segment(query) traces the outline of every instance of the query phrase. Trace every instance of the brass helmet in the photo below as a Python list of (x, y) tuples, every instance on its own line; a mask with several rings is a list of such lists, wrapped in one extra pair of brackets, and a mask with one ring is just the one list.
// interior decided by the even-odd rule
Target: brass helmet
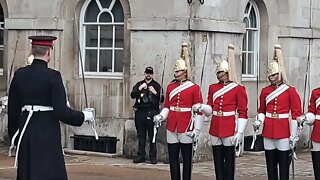
[(177, 59), (175, 65), (174, 71), (186, 70), (187, 72), (187, 78), (190, 78), (191, 74), (191, 67), (189, 57), (188, 48), (188, 44), (184, 42), (180, 45), (182, 46), (180, 57), (180, 58)]
[(174, 71), (187, 70), (187, 68), (185, 60), (184, 60), (181, 58), (180, 58), (176, 60)]
[(32, 54), (30, 55), (29, 55), (26, 61), (25, 65), (27, 66), (32, 64), (34, 57)]
[(283, 80), (281, 81), (287, 82), (287, 78), (284, 66), (283, 55), (282, 57), (281, 46), (278, 44), (277, 43), (274, 47), (273, 60), (274, 61), (270, 63), (268, 67), (268, 77), (275, 74), (279, 73), (279, 78)]
[(228, 73), (229, 79), (231, 81), (237, 82), (237, 80), (235, 66), (234, 50), (235, 48), (233, 44), (229, 44), (228, 46), (227, 59), (222, 60), (220, 59), (217, 63), (216, 73), (223, 71), (223, 72)]

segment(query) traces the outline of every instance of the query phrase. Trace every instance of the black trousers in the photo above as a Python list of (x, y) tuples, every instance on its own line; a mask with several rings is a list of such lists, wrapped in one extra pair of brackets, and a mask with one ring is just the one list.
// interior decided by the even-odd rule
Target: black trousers
[(212, 148), (214, 163), (216, 178), (216, 180), (234, 180), (235, 166), (235, 146), (227, 146), (220, 145), (216, 146), (212, 146)]
[(320, 180), (320, 151), (312, 151), (311, 154), (313, 164), (313, 168), (314, 172), (315, 180)]
[(171, 180), (181, 180), (180, 169), (179, 155), (180, 151), (181, 151), (183, 159), (183, 180), (191, 180), (192, 166), (192, 143), (185, 144), (183, 143), (179, 143), (169, 144), (168, 142), (168, 146), (169, 158), (170, 168)]
[(148, 134), (148, 138), (150, 145), (149, 157), (152, 158), (156, 158), (157, 152), (157, 150), (156, 143), (152, 143), (153, 133), (154, 124), (153, 121), (153, 116), (157, 114), (159, 112), (156, 110), (142, 110), (144, 109), (135, 111), (135, 126), (137, 131), (138, 145), (138, 157), (144, 159), (146, 155), (145, 149), (147, 137), (147, 133)]
[[(273, 150), (265, 150), (265, 154), (267, 167), (268, 179), (271, 180), (278, 180), (280, 176), (280, 180), (289, 180), (289, 171), (290, 165), (292, 158), (291, 150), (286, 151), (282, 151), (275, 149)], [(279, 172), (278, 169), (278, 165), (279, 167)]]

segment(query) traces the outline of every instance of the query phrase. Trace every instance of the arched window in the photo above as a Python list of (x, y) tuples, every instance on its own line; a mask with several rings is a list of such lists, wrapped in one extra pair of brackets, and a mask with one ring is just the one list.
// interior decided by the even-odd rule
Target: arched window
[(117, 79), (121, 79), (123, 75), (124, 33), (124, 15), (122, 6), (119, 0), (87, 0), (82, 8), (80, 18), (80, 34), (81, 52), (80, 56), (84, 65), (84, 73), (85, 77), (101, 77)]
[(0, 75), (3, 75), (4, 59), (4, 52), (3, 54), (4, 50), (4, 14), (3, 9), (0, 3)]
[(247, 5), (245, 10), (243, 22), (245, 23), (246, 27), (246, 33), (245, 33), (243, 38), (242, 63), (242, 80), (257, 80), (258, 73), (259, 59), (259, 43), (260, 19), (257, 6), (254, 2), (250, 0)]

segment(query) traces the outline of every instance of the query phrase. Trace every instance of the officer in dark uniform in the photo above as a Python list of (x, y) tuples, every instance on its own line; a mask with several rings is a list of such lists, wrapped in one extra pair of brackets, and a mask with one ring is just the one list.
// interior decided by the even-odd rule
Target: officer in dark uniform
[[(138, 163), (145, 162), (145, 158), (146, 152), (145, 153), (146, 139), (146, 134), (148, 133), (150, 148), (149, 156), (152, 164), (158, 163), (156, 158), (157, 152), (156, 143), (152, 143), (153, 134), (154, 128), (153, 120), (153, 116), (159, 113), (160, 98), (161, 96), (161, 88), (160, 84), (153, 79), (154, 72), (152, 67), (147, 67), (144, 73), (145, 79), (136, 83), (132, 90), (130, 95), (132, 99), (137, 99), (134, 105), (135, 115), (135, 124), (137, 132), (137, 136), (139, 144), (138, 147), (138, 157), (132, 161), (134, 163)], [(163, 97), (161, 99), (163, 102)]]
[(74, 126), (81, 126), (84, 121), (90, 123), (94, 122), (94, 112), (90, 110), (86, 109), (82, 112), (73, 110), (67, 107), (65, 90), (63, 84), (60, 72), (49, 68), (48, 65), (53, 47), (53, 42), (57, 38), (52, 36), (31, 36), (28, 38), (32, 40), (32, 52), (34, 59), (31, 65), (18, 69), (15, 73), (10, 86), (8, 108), (8, 130), (10, 138), (16, 137), (14, 141), (17, 146), (16, 155), (15, 166), (17, 165), (17, 180), (55, 179), (64, 180), (68, 179), (61, 145), (61, 134), (59, 121)]

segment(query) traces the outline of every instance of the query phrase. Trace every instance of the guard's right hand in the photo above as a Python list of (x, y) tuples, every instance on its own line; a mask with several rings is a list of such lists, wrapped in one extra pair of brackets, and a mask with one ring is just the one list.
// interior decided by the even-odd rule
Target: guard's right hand
[(147, 84), (145, 82), (139, 86), (138, 88), (141, 92), (142, 89), (146, 89), (147, 88)]
[(202, 104), (198, 103), (196, 105), (195, 103), (192, 107), (192, 111), (195, 113), (201, 112), (203, 109)]
[(256, 118), (253, 122), (253, 127), (254, 131), (258, 131), (259, 129), (262, 125), (262, 120), (261, 120), (256, 117)]
[(153, 118), (153, 121), (155, 124), (160, 123), (163, 121), (163, 116), (159, 114), (157, 116), (156, 114)]
[(86, 122), (90, 124), (91, 123), (95, 121), (95, 109), (93, 108), (84, 108), (86, 109), (82, 109), (84, 110), (82, 111), (84, 115), (84, 122)]
[(307, 117), (304, 115), (300, 115), (302, 116), (297, 117), (297, 120), (296, 118), (298, 125), (298, 127), (302, 128), (303, 127), (305, 122), (307, 121)]

